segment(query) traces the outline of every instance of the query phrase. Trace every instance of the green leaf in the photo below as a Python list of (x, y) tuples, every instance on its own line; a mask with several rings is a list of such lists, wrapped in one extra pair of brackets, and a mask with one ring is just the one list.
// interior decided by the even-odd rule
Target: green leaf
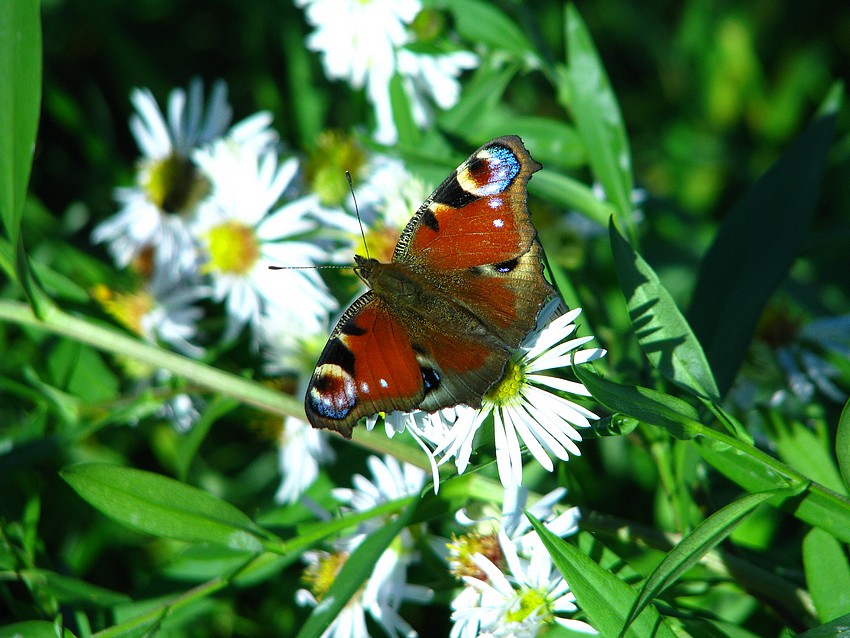
[(465, 85), (460, 101), (449, 110), (439, 114), (437, 119), (440, 129), (461, 137), (473, 144), (479, 144), (485, 141), (481, 139), (471, 139), (467, 136), (473, 131), (473, 138), (483, 134), (476, 129), (475, 123), (487, 118), (501, 99), (506, 88), (519, 69), (518, 64), (507, 64), (501, 65), (489, 64), (478, 69)]
[(850, 634), (850, 613), (830, 622), (802, 633), (796, 635), (796, 638), (828, 638), (845, 637)]
[(414, 500), (407, 509), (389, 522), (368, 535), (348, 558), (337, 575), (333, 583), (298, 633), (298, 638), (319, 638), (344, 607), (371, 575), (379, 558), (395, 538), (408, 523), (419, 502)]
[(820, 620), (826, 622), (850, 613), (850, 566), (844, 548), (835, 537), (815, 527), (806, 536), (803, 543), (803, 560), (808, 588), (810, 592)]
[(0, 129), (3, 133), (0, 137), (0, 215), (12, 246), (17, 246), (23, 210), (29, 179), (40, 110), (42, 58), (41, 43), (40, 3), (36, 0), (17, 0), (3, 3), (3, 16), (0, 20)]
[(62, 340), (54, 348), (48, 361), (51, 379), (54, 384), (86, 402), (95, 403), (106, 401), (117, 397), (118, 381), (99, 353), (85, 345), (71, 340)]
[(633, 229), (631, 214), (633, 207), (631, 200), (633, 185), (631, 158), (627, 135), (615, 94), (587, 29), (575, 5), (571, 3), (566, 7), (565, 23), (568, 63), (566, 79), (570, 102), (564, 105), (570, 109), (584, 143), (594, 177), (601, 183), (608, 199), (616, 209), (618, 221), (623, 228)]
[[(629, 612), (638, 596), (637, 591), (574, 547), (551, 532), (533, 516), (526, 512), (527, 517), (537, 532), (556, 565), (575, 595), (578, 606), (587, 614), (590, 624), (599, 631), (602, 638), (618, 636), (625, 627)], [(675, 634), (668, 621), (651, 605), (642, 612), (624, 635), (639, 638), (650, 636), (657, 638), (674, 638)]]
[(244, 514), (228, 503), (208, 493), (170, 478), (141, 470), (100, 463), (91, 463), (67, 467), (60, 474), (81, 497), (107, 516), (134, 529), (159, 537), (195, 542), (207, 542), (219, 544), (235, 549), (262, 552), (264, 533)]
[(60, 634), (60, 627), (53, 623), (45, 621), (40, 621), (30, 620), (16, 623), (0, 627), (0, 638), (56, 638), (61, 635), (64, 638), (74, 638), (74, 634), (66, 628), (62, 628)]
[(500, 9), (490, 3), (481, 2), (477, 0), (466, 0), (462, 2), (449, 2), (445, 8), (452, 13), (455, 29), (462, 38), (469, 41), (486, 45), (497, 51), (510, 54), (528, 64), (533, 64), (537, 57), (537, 53), (526, 36), (517, 26), (517, 22), (503, 13)]
[(415, 146), (419, 144), (421, 135), (413, 117), (412, 106), (403, 85), (403, 80), (400, 74), (396, 73), (389, 82), (389, 94), (393, 119), (398, 135), (398, 143), (402, 145)]
[(827, 153), (832, 142), (837, 110), (831, 110), (815, 120), (802, 135), (745, 194), (733, 207), (702, 263), (688, 314), (694, 332), (702, 343), (721, 392), (725, 394), (731, 385), (744, 358), (765, 305), (779, 284), (783, 282), (792, 263), (799, 253), (807, 234), (816, 206)]
[[(748, 453), (741, 449), (713, 441), (701, 440), (700, 452), (705, 460), (728, 478), (752, 493), (785, 488), (806, 479), (796, 474), (793, 469), (777, 462), (771, 465), (760, 459), (758, 454)], [(771, 505), (780, 506), (802, 521), (818, 527), (846, 542), (850, 542), (850, 501), (840, 495), (817, 484), (810, 484), (808, 489), (794, 497), (774, 497), (771, 501)]]
[(575, 374), (597, 401), (609, 409), (635, 418), (643, 422), (664, 428), (673, 436), (680, 439), (689, 439), (696, 435), (701, 426), (698, 421), (698, 415), (694, 407), (678, 398), (643, 387), (622, 385), (605, 379), (598, 375), (590, 366), (573, 366)]
[(836, 434), (836, 439), (835, 448), (840, 472), (846, 488), (850, 490), (850, 400), (848, 400), (844, 407), (840, 416)]
[(650, 265), (640, 256), (618, 232), (612, 220), (609, 226), (611, 246), (618, 277), (626, 299), (629, 315), (642, 350), (653, 365), (667, 378), (683, 388), (701, 397), (713, 400), (719, 399), (719, 393), (710, 367), (701, 346), (684, 317)]
[(581, 182), (573, 178), (555, 171), (544, 170), (535, 174), (533, 178), (529, 183), (529, 191), (535, 195), (565, 209), (574, 209), (588, 218), (604, 227), (615, 211), (610, 203), (599, 200), (590, 188)]
[(646, 580), (632, 610), (627, 619), (627, 624), (631, 624), (649, 603), (675, 582), (678, 578), (727, 537), (738, 523), (764, 501), (776, 495), (775, 491), (747, 495), (719, 510), (704, 520), (672, 549), (656, 567)]
[(21, 572), (21, 577), (35, 589), (41, 590), (54, 598), (61, 604), (76, 605), (85, 605), (104, 608), (130, 601), (130, 597), (124, 594), (112, 591), (75, 578), (59, 574), (46, 570), (28, 570)]

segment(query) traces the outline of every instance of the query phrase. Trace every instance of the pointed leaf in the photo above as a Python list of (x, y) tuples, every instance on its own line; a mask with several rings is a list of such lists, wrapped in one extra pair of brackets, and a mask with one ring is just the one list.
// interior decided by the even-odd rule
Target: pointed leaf
[(790, 266), (801, 250), (816, 208), (827, 153), (832, 141), (839, 100), (832, 98), (827, 112), (817, 118), (801, 136), (734, 206), (703, 261), (688, 314), (694, 332), (702, 343), (721, 392), (725, 394), (731, 385), (743, 360), (764, 307), (776, 288), (786, 277)]
[[(700, 438), (699, 451), (705, 460), (728, 478), (752, 493), (789, 487), (805, 480), (791, 468), (778, 462), (769, 464), (760, 459), (757, 454), (749, 454), (737, 448)], [(799, 495), (790, 497), (775, 496), (770, 503), (793, 513), (796, 518), (825, 530), (845, 542), (850, 542), (850, 500), (815, 483)]]
[(570, 102), (566, 105), (574, 117), (578, 130), (584, 141), (593, 175), (602, 185), (608, 199), (617, 211), (618, 220), (625, 229), (631, 226), (631, 214), (633, 207), (631, 200), (633, 184), (631, 158), (627, 135), (615, 94), (585, 24), (574, 4), (569, 3), (566, 10), (566, 37), (568, 61), (567, 80)]
[[(604, 637), (617, 637), (624, 628), (630, 610), (638, 595), (636, 590), (599, 565), (572, 545), (555, 535), (530, 514), (526, 512), (527, 517), (534, 527), (561, 573), (575, 595), (578, 606), (587, 614), (590, 623)], [(675, 634), (667, 620), (659, 614), (653, 606), (647, 606), (624, 635), (636, 638), (651, 636), (658, 638), (674, 638)]]
[(842, 478), (846, 488), (850, 490), (850, 400), (848, 400), (844, 407), (840, 417), (837, 429), (835, 446), (838, 463)]
[(262, 531), (243, 513), (228, 503), (210, 494), (167, 477), (136, 469), (98, 463), (91, 463), (67, 467), (60, 474), (82, 498), (109, 517), (132, 528), (155, 536), (195, 542), (207, 542), (220, 544), (236, 549), (259, 551), (263, 549)]
[(40, 108), (42, 55), (41, 44), (40, 3), (36, 0), (17, 0), (3, 3), (3, 15), (0, 21), (0, 129), (3, 133), (0, 137), (0, 216), (12, 246), (17, 246), (20, 226), (31, 168)]
[(618, 277), (627, 303), (629, 315), (642, 350), (653, 365), (666, 377), (678, 385), (701, 397), (715, 400), (719, 398), (719, 393), (710, 367), (701, 346), (684, 317), (650, 265), (640, 256), (618, 232), (612, 221), (609, 225), (611, 246)]
[(446, 8), (452, 13), (454, 25), (461, 37), (468, 41), (480, 43), (502, 52), (510, 53), (519, 59), (527, 62), (536, 59), (537, 53), (526, 36), (519, 28), (516, 21), (509, 17), (493, 4), (476, 0), (466, 0), (460, 3), (448, 2)]
[(573, 366), (575, 373), (579, 380), (591, 393), (594, 398), (610, 410), (633, 417), (643, 422), (664, 428), (673, 436), (680, 439), (688, 439), (695, 436), (700, 426), (695, 408), (682, 400), (644, 387), (621, 385), (600, 377), (590, 366)]
[(679, 577), (698, 562), (729, 535), (737, 524), (763, 502), (776, 495), (777, 491), (772, 491), (747, 495), (719, 510), (704, 520), (672, 549), (656, 567), (644, 583), (634, 607), (627, 618), (627, 624), (631, 624), (634, 620), (652, 600), (677, 581)]
[(802, 633), (796, 635), (796, 638), (833, 638), (838, 637), (843, 638), (850, 635), (850, 614), (845, 615), (830, 622)]
[(803, 543), (803, 560), (808, 588), (810, 592), (820, 620), (826, 622), (850, 613), (850, 566), (845, 551), (841, 544), (833, 535), (814, 527), (806, 536)]

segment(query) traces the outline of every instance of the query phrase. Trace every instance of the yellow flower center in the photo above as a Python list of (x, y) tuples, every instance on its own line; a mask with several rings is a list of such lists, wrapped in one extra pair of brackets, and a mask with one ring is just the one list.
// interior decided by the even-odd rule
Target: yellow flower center
[(514, 622), (521, 623), (538, 610), (542, 608), (542, 622), (547, 623), (552, 621), (553, 614), (550, 608), (550, 604), (544, 592), (534, 589), (526, 589), (522, 594), (514, 607), (506, 613), (505, 618), (506, 622)]
[(514, 359), (510, 359), (506, 364), (502, 378), (491, 388), (485, 396), (485, 400), (497, 406), (503, 406), (511, 404), (521, 400), (521, 391), (526, 381), (526, 377), (524, 367), (519, 364)]
[(471, 558), (476, 554), (482, 554), (498, 567), (503, 565), (503, 555), (496, 533), (484, 534), (475, 532), (458, 537), (453, 537), (453, 542), (449, 544), (451, 573), (460, 580), (465, 576), (472, 576), (486, 581), (487, 577)]
[(144, 190), (151, 201), (164, 212), (177, 214), (190, 212), (203, 197), (208, 193), (210, 185), (208, 181), (198, 170), (194, 163), (189, 158), (173, 153), (166, 158), (152, 162), (147, 167), (147, 174), (143, 186)]
[(153, 309), (155, 302), (152, 296), (143, 290), (129, 293), (118, 293), (99, 283), (92, 291), (92, 296), (103, 307), (104, 311), (125, 327), (136, 334), (144, 336), (142, 328), (142, 318)]
[(348, 554), (340, 552), (330, 554), (324, 554), (316, 564), (308, 566), (302, 576), (302, 581), (311, 591), (317, 600), (321, 600), (333, 583), (337, 575), (345, 562), (348, 558)]
[(209, 253), (209, 261), (204, 268), (205, 272), (218, 271), (224, 273), (243, 275), (250, 272), (260, 256), (260, 247), (254, 230), (238, 221), (230, 221), (213, 228), (206, 235)]

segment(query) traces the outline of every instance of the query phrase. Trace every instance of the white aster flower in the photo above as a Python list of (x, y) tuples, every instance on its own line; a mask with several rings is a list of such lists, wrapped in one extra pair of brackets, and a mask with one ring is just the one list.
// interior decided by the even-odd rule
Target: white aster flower
[(494, 418), (496, 456), (501, 482), (506, 486), (522, 483), (521, 440), (535, 459), (549, 472), (554, 469), (550, 455), (565, 461), (572, 455), (581, 455), (576, 443), (582, 439), (576, 427), (587, 427), (599, 416), (551, 390), (555, 390), (579, 396), (591, 396), (581, 383), (539, 373), (589, 362), (604, 356), (604, 348), (579, 349), (594, 337), (566, 340), (576, 329), (575, 321), (582, 309), (575, 309), (552, 319), (559, 306), (558, 300), (553, 300), (542, 310), (538, 319), (538, 328), (530, 333), (521, 346), (518, 356), (508, 362), (502, 380), (485, 396), (479, 410), (460, 405), (454, 409), (458, 417), (434, 453), (442, 456), (440, 464), (453, 457), (459, 473), (466, 469), (471, 455), (474, 435), (490, 413)]
[(282, 480), (274, 499), (280, 503), (295, 503), (307, 489), (311, 486), (318, 476), (320, 466), (335, 461), (335, 454), (328, 441), (325, 433), (312, 427), (302, 420), (292, 417), (285, 417), (279, 444), (279, 464)]
[[(356, 473), (352, 479), (353, 488), (335, 488), (332, 493), (335, 499), (357, 512), (365, 512), (385, 503), (418, 494), (424, 485), (426, 473), (421, 469), (406, 463), (402, 465), (395, 457), (386, 454), (383, 459), (371, 455), (366, 461), (371, 474), (371, 479)], [(379, 521), (367, 521), (361, 529), (362, 533), (367, 533), (376, 525), (380, 525)]]
[(307, 47), (320, 53), (327, 77), (346, 81), (355, 89), (365, 88), (367, 97), (375, 110), (376, 122), (375, 139), (388, 145), (397, 140), (390, 96), (390, 82), (397, 73), (402, 79), (404, 89), (412, 103), (415, 121), (422, 127), (431, 122), (430, 102), (444, 109), (452, 107), (459, 98), (460, 90), (457, 78), (462, 71), (478, 66), (478, 57), (466, 51), (432, 55), (413, 52), (403, 48), (413, 41), (408, 28), (422, 8), (420, 0), (296, 0), (296, 4), (305, 8), (306, 20), (316, 28), (307, 40)]
[(464, 582), (481, 596), (477, 599), (472, 595), (456, 598), (453, 604), (452, 619), (464, 626), (477, 624), (479, 631), (490, 635), (517, 638), (534, 638), (544, 626), (555, 623), (571, 630), (591, 634), (597, 633), (589, 624), (568, 617), (578, 611), (574, 596), (564, 578), (552, 563), (551, 558), (542, 543), (532, 544), (527, 558), (519, 555), (514, 544), (504, 532), (499, 532), (499, 540), (505, 567), (499, 567), (483, 554), (477, 554), (472, 558), (484, 577), (464, 576)]
[[(365, 618), (367, 613), (380, 625), (389, 636), (405, 636), (414, 637), (419, 634), (397, 613), (403, 602), (428, 603), (434, 594), (428, 587), (407, 583), (407, 568), (418, 556), (414, 549), (414, 539), (409, 530), (405, 528), (379, 558), (365, 586), (357, 592), (323, 635), (338, 638), (367, 636)], [(385, 503), (418, 494), (424, 484), (425, 472), (408, 464), (401, 465), (394, 457), (386, 456), (382, 459), (371, 455), (367, 461), (372, 479), (359, 475), (353, 477), (354, 489), (334, 489), (334, 497), (355, 512), (365, 512)], [(337, 543), (338, 551), (332, 554), (324, 552), (307, 552), (305, 558), (309, 564), (305, 578), (311, 584), (311, 591), (301, 590), (296, 595), (299, 603), (314, 606), (320, 601), (347, 558), (370, 532), (383, 525), (384, 521), (375, 519), (359, 524), (356, 534), (342, 539)]]
[[(115, 196), (121, 207), (119, 212), (97, 226), (91, 235), (95, 243), (106, 242), (113, 257), (120, 266), (126, 266), (148, 251), (152, 251), (156, 269), (193, 268), (197, 265), (197, 250), (189, 226), (199, 203), (206, 197), (210, 188), (209, 178), (198, 170), (191, 157), (194, 150), (228, 133), (231, 112), (223, 81), (214, 85), (208, 105), (204, 107), (203, 88), (201, 80), (193, 80), (187, 92), (176, 88), (169, 96), (167, 114), (163, 114), (149, 89), (135, 89), (130, 96), (137, 112), (130, 119), (130, 127), (142, 153), (134, 187), (116, 188)], [(272, 117), (267, 113), (258, 113), (232, 128), (229, 135), (241, 144), (259, 146), (267, 145), (277, 137), (269, 127)]]
[(489, 516), (476, 520), (470, 519), (464, 510), (456, 516), (462, 524), (474, 526), (474, 530), (448, 543), (449, 563), (455, 576), (463, 580), (466, 585), (452, 602), (453, 616), (452, 638), (472, 638), (482, 635), (533, 636), (542, 625), (556, 622), (586, 631), (590, 627), (566, 617), (576, 612), (574, 600), (560, 574), (553, 569), (547, 552), (524, 512), (526, 508), (552, 532), (562, 538), (577, 532), (580, 515), (577, 508), (569, 508), (558, 516), (553, 509), (566, 493), (565, 489), (559, 488), (542, 497), (531, 507), (527, 508), (528, 491), (518, 486), (506, 488), (501, 516)]
[(479, 57), (468, 51), (458, 51), (436, 55), (417, 53), (404, 48), (398, 51), (398, 71), (403, 80), (405, 91), (410, 99), (414, 120), (422, 129), (433, 121), (433, 104), (441, 109), (446, 110), (454, 106), (459, 100), (461, 91), (459, 77), (464, 71), (476, 68), (479, 64)]
[(97, 286), (92, 294), (103, 307), (105, 311), (134, 333), (153, 343), (165, 343), (182, 353), (193, 358), (200, 358), (205, 350), (191, 342), (197, 336), (197, 322), (203, 317), (203, 310), (194, 304), (209, 294), (209, 289), (199, 283), (193, 273), (177, 270), (172, 272), (157, 270), (141, 289), (130, 292), (116, 292), (103, 285)]
[(427, 185), (408, 171), (400, 160), (383, 155), (372, 156), (363, 172), (370, 176), (363, 183), (357, 185), (357, 202), (360, 214), (358, 218), (353, 207), (336, 210), (317, 211), (322, 225), (342, 231), (338, 248), (331, 254), (333, 263), (352, 263), (352, 253), (366, 254), (361, 233), (361, 222), (365, 233), (369, 255), (383, 262), (390, 262), (396, 245), (403, 230), (415, 212), (431, 192)]
[(283, 265), (309, 266), (326, 260), (326, 252), (310, 242), (293, 239), (313, 229), (316, 225), (306, 214), (319, 204), (314, 196), (303, 197), (277, 207), (278, 202), (298, 170), (297, 160), (291, 158), (279, 166), (275, 151), (266, 150), (259, 154), (251, 148), (222, 140), (194, 154), (198, 165), (212, 177), (213, 192), (200, 210), (195, 232), (200, 238), (206, 257), (202, 271), (212, 277), (214, 300), (225, 302), (228, 319), (225, 339), (233, 338), (245, 324), (251, 324), (256, 339), (264, 318), (281, 322), (292, 330), (316, 331), (326, 324), (328, 313), (337, 306), (315, 269), (306, 269), (275, 272), (268, 267)]

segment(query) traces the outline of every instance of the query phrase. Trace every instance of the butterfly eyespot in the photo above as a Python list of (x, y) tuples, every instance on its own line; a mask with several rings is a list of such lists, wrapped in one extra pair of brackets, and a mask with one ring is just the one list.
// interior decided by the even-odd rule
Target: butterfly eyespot
[(334, 364), (323, 364), (316, 368), (307, 397), (308, 405), (312, 411), (324, 418), (335, 419), (343, 419), (352, 411), (357, 402), (357, 393), (352, 376), (339, 366)]
[(478, 197), (497, 195), (505, 191), (520, 171), (521, 166), (519, 160), (511, 149), (503, 146), (494, 145), (483, 149), (476, 154), (473, 159), (457, 171), (457, 180), (460, 187), (469, 194)]

